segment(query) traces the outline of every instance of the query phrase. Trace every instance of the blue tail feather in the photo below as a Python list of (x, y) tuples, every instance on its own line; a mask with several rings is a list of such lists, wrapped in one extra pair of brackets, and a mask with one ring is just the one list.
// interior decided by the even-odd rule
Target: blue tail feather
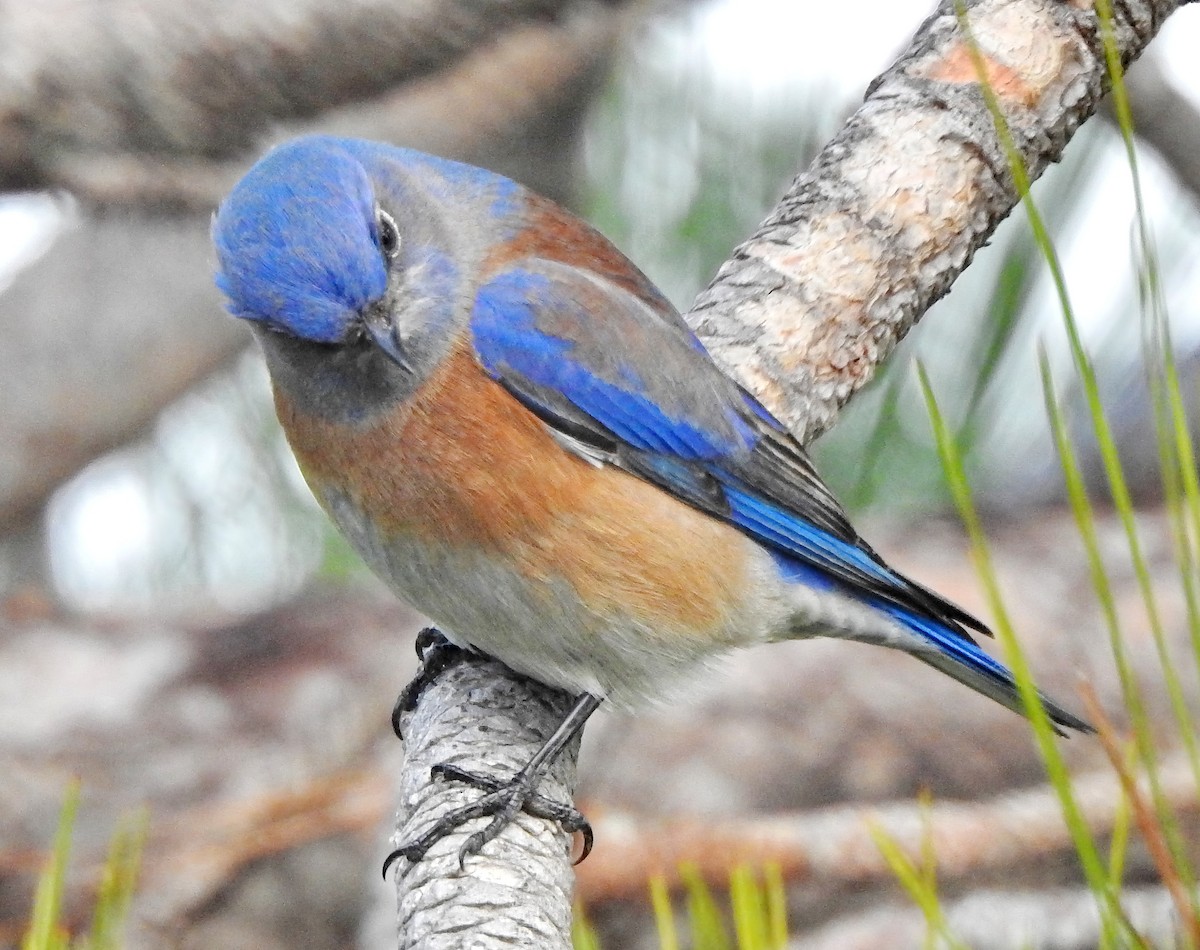
[[(885, 613), (935, 647), (937, 652), (913, 652), (915, 657), (1022, 715), (1027, 714), (1012, 672), (972, 641), (928, 618), (916, 616), (888, 603), (871, 602), (875, 608)], [(1096, 731), (1089, 723), (1073, 715), (1038, 690), (1038, 697), (1059, 734), (1065, 736), (1064, 727), (1088, 733)]]
[[(928, 616), (922, 616), (889, 602), (858, 593), (859, 600), (891, 618), (930, 646), (931, 650), (913, 650), (912, 655), (982, 694), (1023, 715), (1025, 711), (1011, 670), (983, 650), (961, 630), (956, 630)], [(854, 593), (814, 566), (772, 551), (782, 577), (788, 581), (818, 590), (842, 590), (847, 593)], [(1091, 726), (1039, 692), (1042, 703), (1059, 733), (1065, 728), (1088, 732), (1095, 731)]]

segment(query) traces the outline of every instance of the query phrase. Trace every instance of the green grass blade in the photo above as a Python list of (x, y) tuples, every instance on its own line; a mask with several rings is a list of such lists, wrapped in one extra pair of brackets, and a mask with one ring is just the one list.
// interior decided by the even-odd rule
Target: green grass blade
[(1118, 930), (1125, 930), (1130, 937), (1136, 937), (1124, 919), (1115, 890), (1075, 796), (1067, 767), (1057, 746), (1053, 727), (1040, 701), (1026, 660), (1003, 604), (982, 526), (972, 500), (959, 453), (940, 411), (924, 369), (918, 364), (918, 374), (948, 484), (970, 539), (973, 558), (995, 620), (994, 629), (1006, 660), (1012, 670), (1021, 700), (1032, 725), (1033, 734), (1049, 779), (1059, 799), (1066, 823), (1089, 885), (1097, 899), (1108, 944), (1112, 945)]
[(687, 895), (688, 914), (692, 936), (692, 950), (732, 950), (730, 940), (724, 925), (720, 911), (710, 891), (698, 869), (694, 865), (686, 864), (680, 867), (680, 873)]
[[(936, 886), (936, 878), (929, 874), (927, 864), (929, 855), (923, 853), (921, 867), (910, 859), (898, 842), (879, 824), (872, 822), (867, 826), (876, 846), (897, 879), (913, 899), (925, 918), (927, 927), (926, 948), (947, 947), (953, 950), (970, 950), (951, 933), (942, 911)], [(927, 852), (931, 847), (927, 825), (923, 844), (923, 852)]]
[(736, 947), (740, 950), (768, 950), (768, 928), (767, 913), (762, 892), (753, 871), (746, 865), (740, 865), (732, 871), (730, 879), (730, 900), (733, 918)]
[[(1041, 375), (1048, 419), (1064, 475), (1068, 496), (1085, 549), (1093, 584), (1101, 606), (1122, 691), (1123, 704), (1133, 726), (1135, 748), (1149, 778), (1154, 803), (1168, 840), (1176, 843), (1176, 861), (1183, 845), (1174, 814), (1161, 791), (1152, 728), (1121, 631), (1111, 585), (1101, 556), (1094, 516), (1073, 447), (1067, 434), (1061, 407), (1054, 394), (1054, 383), (1045, 350), (1039, 353)], [(1185, 856), (1179, 867), (1182, 878), (1190, 881), (1190, 870)]]
[[(1121, 886), (1125, 871), (1132, 820), (1132, 807), (1127, 796), (1123, 792), (1118, 801), (1118, 807), (1114, 816), (1109, 852), (1109, 872), (1116, 888)], [(1132, 749), (1131, 754), (1136, 755), (1136, 749)]]
[(651, 903), (661, 950), (679, 950), (679, 943), (669, 889), (665, 878), (661, 875), (654, 875), (649, 881)]
[[(1098, 384), (1093, 366), (1082, 345), (1073, 312), (1066, 308), (1064, 312), (1072, 354), (1084, 391), (1114, 505), (1125, 531), (1139, 589), (1143, 599), (1163, 674), (1168, 697), (1196, 779), (1200, 784), (1200, 749), (1180, 681), (1169, 653), (1150, 573), (1137, 532), (1132, 498), (1119, 461), (1113, 435), (1100, 401)], [(1097, 8), (1114, 86), (1114, 99), (1119, 115), (1123, 107), (1125, 112), (1123, 135), (1134, 176), (1135, 203), (1138, 208), (1139, 236), (1151, 277), (1151, 296), (1158, 296), (1156, 273), (1150, 251), (1152, 240), (1144, 214), (1139, 177), (1136, 173), (1136, 155), (1129, 132), (1131, 125), (1117, 51), (1112, 35), (1111, 6), (1101, 0)], [(1161, 309), (1156, 309), (1149, 320), (1151, 336), (1157, 340), (1162, 353), (1169, 355), (1169, 342)], [(1177, 859), (1187, 864), (1177, 833), (1171, 836)], [(1194, 891), (1194, 877), (1188, 869), (1185, 875)]]
[(1046, 413), (1064, 477), (1067, 495), (1087, 557), (1091, 580), (1101, 608), (1122, 691), (1122, 698), (1139, 739), (1153, 753), (1153, 743), (1149, 723), (1138, 684), (1121, 631), (1113, 590), (1101, 553), (1094, 514), (1074, 448), (1069, 437), (1062, 409), (1056, 397), (1052, 371), (1044, 348), (1039, 348), (1039, 363)]
[(72, 835), (80, 798), (80, 782), (74, 779), (68, 786), (60, 813), (52, 851), (48, 862), (39, 879), (29, 928), (22, 942), (22, 950), (56, 950), (67, 947), (68, 935), (59, 922), (61, 914), (66, 873), (69, 860)]
[(1165, 838), (1165, 827), (1159, 816), (1146, 800), (1139, 786), (1135, 767), (1131, 768), (1128, 744), (1124, 742), (1097, 699), (1094, 690), (1088, 689), (1084, 696), (1086, 707), (1097, 728), (1098, 736), (1132, 811), (1133, 820), (1159, 877), (1159, 882), (1174, 904), (1176, 929), (1189, 950), (1200, 947), (1200, 915), (1195, 911), (1196, 894), (1184, 884)]
[(768, 918), (769, 947), (773, 950), (784, 950), (789, 941), (787, 917), (787, 895), (782, 870), (779, 864), (772, 862), (764, 868), (766, 903)]
[(91, 930), (85, 945), (86, 950), (120, 950), (123, 944), (124, 926), (136, 887), (148, 825), (148, 813), (144, 811), (122, 821), (113, 837), (98, 889)]
[[(1090, 414), (1113, 499), (1125, 532), (1140, 592), (1144, 601), (1173, 713), (1183, 737), (1193, 771), (1200, 782), (1200, 763), (1192, 727), (1180, 683), (1166, 647), (1165, 637), (1151, 582), (1136, 530), (1131, 499), (1116, 453), (1113, 437), (1100, 403), (1095, 371), (1084, 349), (1066, 286), (1062, 267), (1043, 220), (1029, 192), (1030, 180), (1022, 158), (1015, 144), (994, 91), (987, 84), (983, 58), (971, 32), (965, 8), (961, 2), (955, 2), (958, 18), (977, 72), (981, 79), (981, 90), (993, 118), (998, 139), (1005, 153), (1034, 237), (1047, 262), (1059, 300), (1071, 353), (1084, 388)], [(1158, 813), (1166, 831), (1181, 874), (1195, 893), (1194, 882), (1174, 818), (1162, 794), (1152, 754), (1148, 746), (1144, 763)], [(1120, 63), (1109, 60), (1115, 83), (1120, 83)], [(1143, 247), (1150, 247), (1148, 229), (1141, 233)], [(1111, 15), (1107, 27), (1111, 32)]]
[[(1122, 470), (1111, 428), (1100, 402), (1098, 384), (1088, 356), (1079, 348), (1074, 355), (1087, 400), (1093, 430), (1098, 443), (1115, 510), (1124, 531), (1137, 585), (1143, 602), (1162, 672), (1167, 696), (1194, 775), (1200, 784), (1200, 752), (1182, 684), (1170, 653), (1148, 563), (1141, 545), (1131, 493)], [(1194, 876), (1190, 869), (1185, 846), (1172, 821), (1169, 835), (1176, 858), (1189, 885), (1194, 888)], [(1160, 810), (1166, 807), (1158, 784), (1150, 745), (1144, 748), (1144, 763)]]
[(1171, 518), (1183, 581), (1191, 646), (1198, 673), (1200, 675), (1200, 474), (1179, 378), (1173, 358), (1168, 355), (1166, 387), (1173, 441), (1177, 454), (1182, 495), (1172, 507)]
[(601, 950), (598, 936), (588, 920), (583, 905), (577, 902), (574, 908), (572, 919), (571, 937), (573, 950)]
[[(1156, 245), (1146, 209), (1134, 137), (1133, 120), (1114, 28), (1111, 0), (1097, 0), (1096, 8), (1111, 85), (1112, 104), (1124, 147), (1134, 199), (1136, 232), (1135, 257), (1139, 281), (1144, 366), (1151, 392), (1165, 496), (1173, 534), (1195, 659), (1200, 670), (1200, 574), (1195, 544), (1200, 543), (1200, 492), (1194, 451), (1180, 387)], [(1200, 782), (1195, 724), (1189, 716), (1181, 719), (1181, 731)]]

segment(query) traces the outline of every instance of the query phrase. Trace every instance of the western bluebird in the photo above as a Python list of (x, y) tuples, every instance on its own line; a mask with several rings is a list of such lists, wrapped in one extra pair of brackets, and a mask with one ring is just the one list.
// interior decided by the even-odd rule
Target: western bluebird
[[(249, 321), (265, 352), (279, 418), (314, 495), (364, 559), (399, 596), (434, 620), (453, 643), (488, 653), (521, 673), (580, 696), (575, 710), (538, 761), (488, 802), (507, 815), (533, 800), (540, 764), (556, 754), (603, 698), (626, 705), (656, 696), (665, 679), (735, 647), (823, 634), (901, 649), (1019, 713), (1022, 708), (1011, 672), (979, 648), (969, 632), (988, 633), (976, 618), (892, 569), (859, 537), (798, 443), (764, 407), (717, 368), (675, 309), (635, 266), (587, 224), (514, 182), (480, 169), (379, 143), (315, 135), (274, 148), (250, 170), (219, 209), (213, 227), (221, 287), (232, 313)], [(1056, 726), (1088, 731), (1088, 724), (1042, 697)], [(463, 852), (476, 850), (504, 825), (496, 821)]]

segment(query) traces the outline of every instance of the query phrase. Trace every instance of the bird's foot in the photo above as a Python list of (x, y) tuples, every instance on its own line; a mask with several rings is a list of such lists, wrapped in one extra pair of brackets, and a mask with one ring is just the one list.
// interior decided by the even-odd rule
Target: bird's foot
[(419, 632), (415, 640), (416, 652), (422, 663), (418, 673), (401, 691), (392, 710), (391, 723), (396, 736), (403, 740), (401, 721), (404, 714), (415, 709), (423, 692), (447, 669), (463, 659), (468, 651), (452, 643), (436, 628), (426, 627)]
[(582, 813), (572, 806), (555, 801), (537, 792), (536, 787), (541, 774), (524, 768), (508, 781), (469, 771), (444, 763), (433, 767), (431, 772), (434, 777), (470, 785), (484, 792), (480, 799), (452, 811), (442, 817), (426, 832), (391, 852), (384, 861), (383, 876), (399, 858), (407, 858), (409, 868), (422, 860), (430, 847), (470, 820), (490, 816), (492, 820), (483, 829), (468, 836), (458, 851), (459, 868), (463, 868), (466, 858), (477, 853), (507, 827), (521, 811), (538, 818), (556, 822), (569, 834), (581, 832), (583, 836), (582, 853), (575, 863), (579, 863), (587, 857), (592, 848), (593, 836), (590, 824)]

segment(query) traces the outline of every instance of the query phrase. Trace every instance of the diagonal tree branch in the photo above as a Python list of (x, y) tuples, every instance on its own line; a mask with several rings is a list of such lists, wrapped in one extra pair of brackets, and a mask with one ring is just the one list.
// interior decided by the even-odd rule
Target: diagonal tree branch
[[(750, 239), (738, 247), (687, 317), (718, 360), (807, 442), (830, 426), (838, 411), (934, 301), (942, 295), (1018, 199), (950, 1), (924, 23), (900, 61), (872, 84), (865, 102)], [(1094, 110), (1108, 82), (1096, 16), (1090, 7), (1051, 0), (978, 0), (968, 4), (973, 32), (1020, 150), (1033, 177), (1058, 158), (1074, 131)], [(462, 675), (458, 690), (421, 703), (421, 723), (410, 726), (409, 741), (422, 748), (437, 742), (466, 767), (489, 762), (501, 748), (506, 760), (526, 761), (555, 724), (548, 711), (556, 707), (544, 687), (526, 683), (527, 701), (512, 706), (512, 690), (522, 688), (520, 678)], [(439, 911), (423, 913), (423, 927), (403, 931), (400, 947), (451, 945), (463, 937), (447, 908), (473, 900), (469, 874), (452, 873), (419, 897), (401, 881), (402, 918), (415, 920), (414, 898)], [(1115, 4), (1117, 40), (1125, 64), (1138, 56), (1179, 4), (1178, 0), (1132, 0)], [(565, 930), (522, 946), (563, 949), (571, 944)], [(425, 780), (423, 759), (405, 764), (404, 787)], [(486, 716), (490, 729), (481, 737), (471, 724)], [(543, 822), (541, 834), (554, 841), (555, 830)], [(518, 916), (532, 910), (518, 906), (504, 909)], [(563, 848), (547, 847), (543, 853), (563, 855)], [(470, 715), (459, 712), (470, 695)]]
[[(716, 359), (807, 442), (830, 427), (840, 407), (857, 391), (932, 303), (942, 296), (1019, 199), (951, 0), (945, 0), (894, 66), (872, 83), (866, 101), (793, 186), (755, 234), (737, 248), (687, 316)], [(975, 0), (966, 4), (988, 75), (1025, 164), (1034, 179), (1059, 156), (1075, 131), (1095, 110), (1108, 83), (1096, 16), (1090, 5), (1041, 0)], [(1179, 3), (1175, 0), (1136, 0), (1114, 3), (1118, 44), (1126, 65), (1137, 57)]]

